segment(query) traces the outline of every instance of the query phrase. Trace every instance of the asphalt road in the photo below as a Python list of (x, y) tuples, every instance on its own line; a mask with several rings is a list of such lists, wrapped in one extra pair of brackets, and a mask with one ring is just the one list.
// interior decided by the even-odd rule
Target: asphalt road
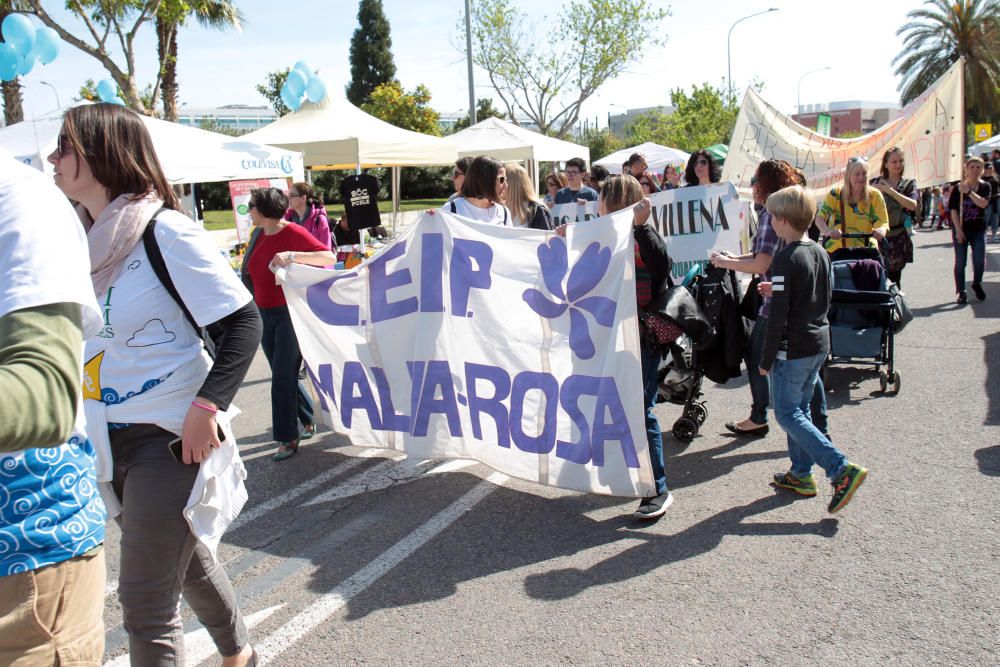
[[(631, 518), (637, 501), (559, 491), (505, 478), (480, 465), (463, 462), (411, 462), (389, 458), (390, 452), (355, 447), (345, 438), (323, 431), (288, 462), (271, 462), (269, 379), (260, 354), (236, 400), (244, 412), (235, 425), (249, 473), (250, 503), (220, 548), (264, 663), (275, 665), (683, 665), (696, 664), (997, 664), (1000, 641), (1000, 333), (1000, 244), (988, 246), (987, 301), (955, 306), (948, 231), (919, 232), (915, 263), (905, 270), (903, 284), (916, 319), (897, 339), (896, 362), (903, 384), (898, 396), (880, 394), (877, 374), (858, 368), (832, 367), (828, 376), (831, 433), (839, 448), (872, 471), (853, 502), (837, 516), (826, 514), (830, 486), (822, 484), (818, 499), (797, 499), (769, 488), (770, 475), (787, 468), (784, 435), (776, 428), (764, 439), (745, 441), (726, 435), (723, 423), (747, 415), (750, 396), (744, 380), (707, 387), (709, 418), (700, 436), (686, 448), (667, 438), (667, 474), (676, 501), (660, 521), (645, 524)], [(127, 641), (114, 591), (119, 537), (113, 527), (108, 538), (109, 584), (106, 612), (108, 660), (127, 665)], [(185, 607), (189, 664), (219, 664), (210, 641)], [(658, 412), (667, 431), (680, 412), (678, 406), (661, 405)]]

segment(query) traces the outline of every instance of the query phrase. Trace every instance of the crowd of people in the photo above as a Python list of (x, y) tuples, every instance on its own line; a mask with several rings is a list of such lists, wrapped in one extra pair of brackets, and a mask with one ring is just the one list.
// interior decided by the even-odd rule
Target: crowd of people
[[(254, 191), (248, 204), (254, 230), (238, 277), (198, 226), (181, 213), (140, 117), (123, 107), (97, 103), (68, 110), (53, 154), (54, 182), (0, 151), (0, 256), (7, 278), (0, 286), (0, 369), (6, 396), (0, 407), (0, 450), (11, 487), (43, 497), (42, 503), (4, 505), (0, 566), (0, 664), (98, 664), (103, 653), (104, 521), (114, 516), (122, 529), (118, 592), (133, 665), (182, 665), (184, 647), (179, 601), (182, 595), (212, 638), (225, 667), (257, 664), (233, 586), (215, 552), (222, 534), (246, 502), (245, 473), (230, 426), (232, 401), (260, 344), (270, 367), (274, 461), (289, 459), (317, 429), (312, 404), (301, 380), (302, 357), (283, 293), (273, 272), (294, 263), (330, 267), (348, 227), (343, 219), (332, 223), (308, 183)], [(759, 218), (750, 253), (713, 253), (709, 260), (718, 267), (758, 277), (755, 286), (761, 296), (744, 356), (751, 397), (750, 415), (725, 427), (742, 438), (768, 433), (768, 407), (787, 436), (790, 468), (774, 475), (773, 486), (803, 496), (818, 495), (812, 468), (820, 466), (833, 485), (828, 511), (843, 510), (868, 473), (831, 443), (820, 369), (829, 353), (830, 252), (871, 243), (884, 254), (890, 279), (900, 285), (905, 266), (913, 260), (912, 227), (926, 222), (952, 228), (957, 299), (964, 304), (967, 249), (973, 250), (973, 292), (981, 300), (986, 231), (997, 237), (999, 150), (988, 160), (969, 156), (964, 179), (938, 193), (905, 178), (905, 154), (895, 146), (886, 151), (876, 175), (862, 156), (848, 161), (842, 185), (830, 189), (819, 208), (805, 189), (805, 176), (783, 160), (764, 160), (755, 171), (752, 191)], [(544, 178), (546, 192), (541, 198), (524, 167), (482, 156), (457, 160), (453, 169), (454, 195), (440, 210), (482, 223), (566, 233), (566, 225), (555, 227), (551, 206), (595, 201), (600, 215), (631, 208), (645, 421), (655, 494), (640, 501), (635, 517), (654, 520), (671, 505), (662, 435), (654, 410), (664, 349), (651, 305), (672, 285), (669, 247), (651, 220), (650, 193), (720, 182), (721, 167), (707, 151), (696, 151), (684, 166), (667, 165), (662, 175), (653, 175), (643, 154), (633, 154), (615, 177), (577, 157)], [(45, 227), (31, 222), (39, 200), (52, 204)], [(51, 620), (46, 632), (37, 632), (36, 614)], [(45, 531), (36, 522), (41, 512), (49, 518)]]

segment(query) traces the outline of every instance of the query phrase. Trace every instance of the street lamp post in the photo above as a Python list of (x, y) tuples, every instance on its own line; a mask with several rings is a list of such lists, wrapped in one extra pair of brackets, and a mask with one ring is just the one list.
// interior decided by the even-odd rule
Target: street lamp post
[(799, 78), (797, 88), (797, 113), (800, 117), (802, 113), (801, 96), (801, 84), (803, 79), (810, 74), (811, 74), (832, 69), (832, 67), (828, 66), (804, 72)]
[(43, 81), (39, 81), (40, 84), (50, 87), (53, 91), (56, 98), (57, 104), (57, 109), (61, 109), (61, 105), (57, 90), (53, 84)]
[(749, 15), (743, 17), (734, 22), (730, 28), (727, 37), (727, 78), (729, 86), (729, 92), (731, 98), (733, 95), (733, 88), (731, 74), (731, 34), (736, 25), (741, 22), (757, 16), (773, 12), (778, 11), (778, 8), (769, 8), (769, 9)]
[(471, 28), (471, 0), (465, 0), (465, 11), (466, 33), (468, 81), (470, 110), (469, 111), (470, 125), (475, 125), (477, 122), (477, 113), (473, 77), (472, 33)]

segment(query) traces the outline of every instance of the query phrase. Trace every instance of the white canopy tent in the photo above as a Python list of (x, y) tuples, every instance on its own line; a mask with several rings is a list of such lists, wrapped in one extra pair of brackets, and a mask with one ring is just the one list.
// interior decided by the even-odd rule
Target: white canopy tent
[[(169, 182), (175, 184), (286, 177), (302, 181), (304, 171), (301, 153), (256, 143), (243, 137), (233, 137), (144, 116), (143, 120), (151, 136), (155, 150)], [(63, 110), (39, 118), (23, 121), (0, 129), (0, 145), (18, 159), (47, 173), (52, 173), (52, 165), (45, 159), (54, 150), (62, 123)]]
[(622, 165), (633, 153), (640, 153), (645, 156), (649, 170), (655, 174), (660, 175), (668, 164), (678, 166), (681, 173), (691, 155), (681, 150), (664, 146), (651, 142), (647, 142), (637, 146), (621, 149), (593, 163), (604, 167), (612, 174), (622, 174)]
[(538, 162), (562, 162), (574, 158), (583, 158), (589, 165), (590, 157), (589, 147), (547, 136), (494, 117), (486, 119), (448, 137), (458, 144), (459, 155), (466, 156), (488, 155), (501, 160), (524, 160), (533, 179), (537, 184)]
[(434, 166), (452, 164), (459, 155), (453, 141), (400, 128), (370, 115), (343, 99), (328, 96), (318, 103), (304, 102), (301, 108), (246, 136), (248, 139), (303, 152), (304, 164), (312, 170), (355, 169), (370, 167), (390, 167), (392, 175), (393, 227), (395, 227), (399, 209), (399, 168), (403, 166)]
[(970, 147), (969, 151), (971, 155), (978, 156), (984, 152), (990, 153), (994, 150), (1000, 149), (1000, 134), (998, 134), (985, 141), (974, 145)]

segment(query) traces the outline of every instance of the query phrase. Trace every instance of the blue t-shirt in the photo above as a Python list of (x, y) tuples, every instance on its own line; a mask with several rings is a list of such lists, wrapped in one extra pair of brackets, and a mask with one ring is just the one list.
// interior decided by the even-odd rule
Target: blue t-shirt
[(61, 562), (80, 555), (103, 543), (105, 532), (105, 508), (96, 485), (95, 454), (90, 441), (77, 434), (60, 447), (30, 449), (7, 455), (0, 455), (0, 576), (10, 575)]
[(573, 191), (568, 187), (560, 189), (556, 194), (555, 201), (555, 205), (564, 204), (575, 203), (577, 199), (583, 199), (589, 201), (598, 201), (598, 193), (593, 189), (587, 186), (582, 186), (579, 191)]

